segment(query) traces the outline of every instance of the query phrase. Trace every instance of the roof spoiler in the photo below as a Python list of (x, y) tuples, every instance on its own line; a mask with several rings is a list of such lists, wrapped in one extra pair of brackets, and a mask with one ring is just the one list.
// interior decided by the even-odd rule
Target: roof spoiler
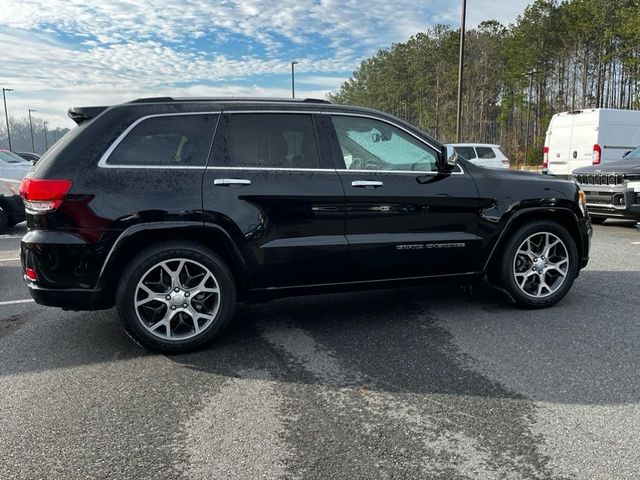
[(67, 113), (69, 117), (78, 125), (80, 125), (94, 118), (108, 108), (110, 106), (93, 106), (89, 107), (74, 107), (69, 109)]

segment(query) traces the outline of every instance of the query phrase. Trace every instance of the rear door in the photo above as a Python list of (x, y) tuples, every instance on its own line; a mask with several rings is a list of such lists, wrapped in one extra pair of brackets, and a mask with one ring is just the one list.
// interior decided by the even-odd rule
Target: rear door
[(205, 221), (224, 224), (241, 250), (251, 274), (253, 288), (273, 288), (330, 283), (342, 280), (346, 269), (347, 245), (344, 229), (344, 190), (330, 157), (318, 144), (313, 115), (294, 111), (270, 112), (242, 111), (225, 111), (218, 128), (210, 161), (204, 177), (203, 198)]
[(549, 172), (554, 175), (567, 176), (571, 173), (570, 167), (572, 134), (575, 115), (570, 115), (568, 112), (556, 115), (552, 118), (547, 134), (547, 139)]
[(338, 169), (345, 191), (347, 213), (346, 234), (349, 244), (349, 256), (352, 279), (367, 280), (416, 277), (473, 272), (480, 269), (480, 243), (478, 235), (478, 202), (476, 185), (470, 175), (459, 168), (449, 174), (440, 174), (437, 170), (439, 150), (402, 127), (374, 117), (341, 114), (325, 116), (325, 121), (330, 121), (333, 129), (329, 129)]
[(599, 110), (589, 110), (573, 115), (573, 121), (569, 165), (569, 175), (576, 169), (592, 165), (593, 161), (593, 157), (594, 145), (598, 143), (598, 124)]

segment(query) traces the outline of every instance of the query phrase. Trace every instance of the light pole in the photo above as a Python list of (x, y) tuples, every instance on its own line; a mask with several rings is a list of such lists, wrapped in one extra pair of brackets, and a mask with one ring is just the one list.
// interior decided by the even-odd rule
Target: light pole
[(44, 128), (45, 146), (45, 153), (48, 149), (48, 145), (47, 128), (47, 121), (44, 121)]
[(7, 108), (5, 91), (6, 92), (10, 92), (14, 90), (13, 89), (5, 88), (3, 86), (2, 90), (4, 106), (5, 116), (6, 121), (7, 135), (9, 148), (10, 152), (12, 150), (9, 121)]
[(532, 82), (533, 76), (537, 74), (537, 71), (534, 69), (522, 75), (525, 76), (529, 76), (529, 80), (528, 101), (527, 105), (526, 128), (525, 141), (524, 162), (526, 165), (528, 158), (529, 135), (530, 121), (531, 96), (532, 88)]
[(457, 110), (456, 127), (456, 142), (461, 142), (461, 133), (462, 124), (461, 120), (462, 106), (463, 78), (464, 52), (466, 18), (466, 0), (462, 0), (461, 13), (460, 41), (459, 52), (458, 86)]
[(30, 131), (32, 143), (32, 152), (36, 153), (35, 152), (35, 145), (33, 131), (32, 119), (31, 114), (32, 112), (36, 112), (36, 110), (32, 109), (28, 109), (29, 122), (30, 126)]
[(295, 65), (299, 63), (298, 61), (292, 61), (291, 64), (291, 84), (292, 94), (292, 98), (295, 98)]

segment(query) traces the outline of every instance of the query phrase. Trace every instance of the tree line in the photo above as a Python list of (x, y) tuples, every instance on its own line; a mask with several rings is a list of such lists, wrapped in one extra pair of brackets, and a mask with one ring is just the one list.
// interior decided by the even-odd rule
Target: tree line
[[(462, 126), (462, 141), (500, 143), (513, 161), (525, 162), (525, 145), (529, 146), (526, 162), (530, 164), (541, 163), (545, 131), (552, 115), (557, 112), (589, 108), (640, 109), (640, 0), (535, 0), (509, 27), (491, 19), (466, 32)], [(397, 43), (364, 60), (337, 92), (328, 96), (331, 101), (380, 109), (404, 119), (444, 142), (455, 141), (459, 36), (459, 30), (446, 25), (437, 25), (403, 43)]]
[[(20, 118), (10, 117), (9, 122), (11, 141), (11, 149), (15, 152), (33, 152), (41, 155), (58, 140), (68, 132), (69, 128), (52, 128), (43, 120), (36, 117), (32, 117), (33, 136), (33, 144), (31, 134), (32, 130), (29, 121), (29, 117)], [(5, 118), (3, 114), (0, 118), (0, 148), (5, 149), (9, 148)]]

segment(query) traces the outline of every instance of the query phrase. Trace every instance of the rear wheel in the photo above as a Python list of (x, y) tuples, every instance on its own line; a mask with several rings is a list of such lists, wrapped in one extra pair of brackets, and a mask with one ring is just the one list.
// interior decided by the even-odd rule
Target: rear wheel
[(553, 222), (540, 221), (527, 224), (520, 228), (507, 243), (500, 267), (500, 284), (506, 290), (517, 305), (528, 308), (542, 308), (550, 306), (561, 300), (571, 288), (578, 271), (578, 254), (575, 241), (564, 227)]
[(161, 245), (145, 251), (135, 257), (123, 274), (116, 296), (117, 310), (126, 330), (135, 340), (147, 348), (166, 353), (177, 353), (192, 350), (213, 339), (229, 322), (235, 309), (236, 293), (232, 275), (223, 260), (213, 253), (194, 243), (176, 242)]

